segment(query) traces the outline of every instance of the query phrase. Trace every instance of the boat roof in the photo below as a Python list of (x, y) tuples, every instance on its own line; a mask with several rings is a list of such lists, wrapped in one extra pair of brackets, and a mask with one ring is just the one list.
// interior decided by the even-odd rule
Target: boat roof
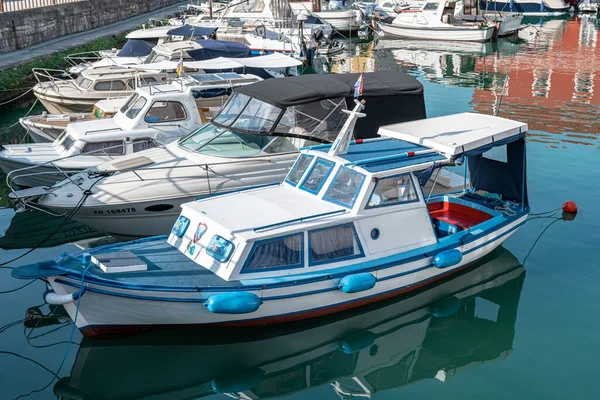
[(523, 136), (528, 129), (528, 124), (495, 116), (471, 113), (461, 113), (451, 115), (384, 126), (378, 130), (380, 135), (420, 145), (443, 153), (450, 157), (454, 157), (473, 150), (502, 145), (498, 142), (509, 142)]
[[(438, 153), (423, 154), (405, 158), (392, 158), (403, 153), (429, 150), (429, 148), (404, 141), (388, 139), (388, 140), (369, 141), (361, 143), (352, 142), (349, 147), (348, 152), (340, 157), (352, 164), (358, 165), (365, 170), (369, 172), (374, 173), (414, 166), (437, 161), (447, 160), (448, 158)], [(319, 152), (327, 153), (331, 149), (331, 144), (326, 145), (314, 146), (313, 148)]]
[[(361, 74), (356, 72), (349, 74), (320, 74), (308, 75), (286, 78), (285, 85), (279, 80), (266, 80), (250, 86), (237, 88), (236, 91), (281, 108), (333, 98), (343, 98), (354, 97), (354, 86)], [(400, 94), (422, 94), (423, 86), (414, 78), (406, 74), (395, 71), (381, 71), (364, 74), (364, 79), (362, 97), (366, 98), (378, 96), (396, 96)]]
[(168, 31), (172, 29), (172, 26), (163, 26), (159, 27), (145, 29), (139, 29), (131, 32), (127, 34), (126, 39), (153, 39), (164, 38), (169, 36)]

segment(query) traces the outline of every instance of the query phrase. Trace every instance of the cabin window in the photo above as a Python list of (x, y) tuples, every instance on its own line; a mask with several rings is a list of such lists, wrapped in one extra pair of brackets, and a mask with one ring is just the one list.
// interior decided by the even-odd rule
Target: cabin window
[(428, 3), (424, 6), (423, 10), (437, 10), (438, 6), (438, 3)]
[(92, 83), (92, 80), (85, 78), (81, 75), (75, 80), (75, 83), (81, 88), (85, 89), (89, 89)]
[(296, 186), (313, 158), (313, 156), (303, 154), (298, 157), (293, 167), (286, 178), (286, 181), (294, 186)]
[(172, 101), (158, 101), (154, 102), (146, 114), (144, 120), (149, 123), (154, 123), (175, 121), (182, 120), (186, 119), (186, 113), (184, 108), (182, 104), (178, 102)]
[(316, 194), (319, 192), (333, 168), (334, 163), (323, 159), (318, 158), (316, 162), (314, 163), (312, 168), (300, 186), (302, 189), (314, 194)]
[(70, 150), (74, 143), (74, 140), (69, 135), (65, 135), (63, 142), (61, 143), (65, 150), (66, 151)]
[(123, 141), (106, 141), (104, 142), (90, 142), (85, 144), (82, 150), (82, 154), (90, 154), (94, 153), (109, 154), (124, 154), (124, 145)]
[(149, 138), (141, 138), (137, 139), (133, 139), (133, 153), (137, 152), (152, 148), (158, 147), (158, 145), (153, 139)]
[(324, 197), (325, 200), (350, 208), (352, 208), (356, 200), (362, 186), (365, 176), (355, 171), (345, 167), (341, 167), (338, 171), (333, 181), (329, 187)]
[(116, 81), (109, 81), (99, 82), (94, 86), (94, 90), (99, 91), (107, 91), (120, 90), (124, 90), (126, 86), (124, 82), (119, 80), (114, 80)]
[(311, 231), (308, 233), (309, 241), (309, 256), (310, 254), (309, 264), (314, 265), (331, 262), (335, 262), (363, 256), (363, 252), (356, 232), (352, 223)]
[(304, 245), (303, 233), (261, 241), (254, 244), (247, 262), (244, 268), (244, 272), (258, 272), (268, 269), (282, 269), (303, 267), (304, 263), (303, 259)]
[(418, 201), (418, 197), (412, 180), (409, 174), (404, 174), (395, 176), (383, 178), (379, 178), (376, 183), (366, 208), (374, 208), (384, 206), (413, 202)]
[(144, 107), (147, 101), (144, 97), (139, 97), (139, 98), (131, 107), (126, 113), (126, 116), (131, 119), (135, 118)]
[(124, 113), (138, 98), (140, 96), (136, 93), (133, 93), (132, 95), (127, 101), (120, 109), (120, 112)]

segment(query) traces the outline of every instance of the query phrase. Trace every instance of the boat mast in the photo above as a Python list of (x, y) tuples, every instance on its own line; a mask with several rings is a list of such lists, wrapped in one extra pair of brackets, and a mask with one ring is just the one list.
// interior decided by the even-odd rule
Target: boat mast
[(332, 145), (327, 155), (334, 156), (343, 155), (347, 153), (351, 141), (353, 136), (354, 127), (358, 118), (364, 117), (367, 115), (361, 112), (364, 108), (365, 100), (359, 101), (355, 99), (355, 106), (352, 111), (344, 110), (342, 111), (350, 115), (349, 116)]

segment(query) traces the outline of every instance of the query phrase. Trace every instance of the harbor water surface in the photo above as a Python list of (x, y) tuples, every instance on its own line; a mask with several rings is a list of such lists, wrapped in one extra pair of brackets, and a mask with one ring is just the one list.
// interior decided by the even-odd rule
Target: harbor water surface
[[(82, 338), (66, 318), (58, 317), (50, 327), (30, 319), (24, 327), (25, 317), (51, 311), (42, 304), (43, 282), (35, 282), (17, 291), (5, 293), (24, 284), (10, 277), (10, 269), (0, 269), (0, 399), (11, 399), (30, 394), (30, 398), (138, 399), (143, 398), (182, 399), (206, 397), (328, 399), (371, 396), (377, 399), (598, 399), (597, 368), (600, 355), (600, 266), (598, 262), (600, 181), (597, 165), (600, 147), (600, 45), (596, 18), (566, 19), (536, 20), (517, 38), (492, 44), (462, 44), (384, 40), (373, 43), (348, 43), (349, 51), (315, 67), (317, 73), (338, 73), (398, 69), (417, 77), (424, 85), (428, 117), (463, 112), (495, 114), (528, 123), (528, 177), (530, 205), (534, 214), (558, 209), (566, 199), (576, 201), (580, 211), (574, 220), (566, 221), (551, 213), (532, 218), (495, 252), (476, 267), (415, 294), (354, 312), (297, 324), (253, 330), (162, 332), (99, 342)], [(10, 207), (2, 176), (0, 199), (0, 231), (7, 234), (1, 241), (0, 264), (26, 252), (52, 231), (48, 217), (17, 214)], [(74, 223), (49, 242), (10, 265), (14, 266), (53, 258), (63, 252), (77, 250), (73, 244), (59, 244), (98, 235)], [(15, 121), (17, 114), (1, 117), (6, 127)], [(64, 361), (57, 380), (52, 377)]]

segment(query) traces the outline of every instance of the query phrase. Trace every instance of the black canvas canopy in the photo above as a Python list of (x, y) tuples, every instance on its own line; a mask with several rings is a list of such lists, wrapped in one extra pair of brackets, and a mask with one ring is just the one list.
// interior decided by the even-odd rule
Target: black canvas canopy
[[(364, 74), (363, 90), (360, 99), (366, 100), (365, 111), (368, 117), (359, 119), (356, 125), (355, 132), (355, 138), (365, 138), (376, 137), (378, 128), (383, 125), (409, 121), (426, 118), (422, 84), (412, 77), (404, 73), (395, 71), (378, 71)], [(353, 108), (354, 92), (354, 87), (361, 74), (357, 73), (345, 74), (307, 75), (261, 81), (251, 85), (237, 87), (235, 91), (265, 102), (283, 109), (293, 106), (321, 101), (326, 99), (345, 98), (348, 109)]]

